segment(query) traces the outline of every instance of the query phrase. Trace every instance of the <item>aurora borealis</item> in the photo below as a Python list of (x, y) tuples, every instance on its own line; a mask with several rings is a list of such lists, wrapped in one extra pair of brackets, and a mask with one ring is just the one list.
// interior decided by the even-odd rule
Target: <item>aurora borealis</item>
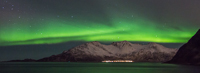
[[(88, 41), (121, 41), (125, 40), (132, 41), (137, 41), (154, 42), (158, 42), (179, 43), (186, 42), (188, 38), (192, 36), (193, 32), (192, 33), (187, 30), (185, 32), (179, 31), (175, 31), (172, 29), (169, 30), (164, 28), (162, 29), (158, 29), (158, 27), (152, 23), (147, 21), (146, 22), (142, 22), (142, 21), (136, 23), (132, 22), (121, 21), (120, 23), (113, 23), (117, 25), (106, 26), (108, 25), (106, 25), (89, 22), (89, 25), (88, 23), (72, 22), (63, 22), (63, 23), (59, 21), (47, 21), (45, 25), (49, 25), (47, 26), (41, 26), (41, 25), (33, 27), (23, 27), (19, 30), (15, 28), (18, 26), (13, 27), (8, 30), (5, 30), (8, 28), (2, 30), (6, 31), (6, 33), (0, 33), (2, 34), (1, 39), (2, 37), (3, 41), (10, 42), (11, 40), (11, 43), (7, 43), (4, 45), (13, 45), (18, 44), (16, 45), (27, 44), (32, 44), (57, 43), (71, 41), (81, 41), (79, 40)], [(143, 24), (147, 24), (147, 23), (152, 25), (142, 25)], [(15, 29), (17, 30), (12, 30), (10, 29)], [(162, 34), (164, 33), (169, 33), (167, 34)], [(148, 28), (143, 28), (143, 27), (147, 27)], [(137, 24), (141, 24), (141, 25), (137, 25)], [(68, 24), (70, 25), (65, 25)], [(78, 25), (81, 24), (83, 25)], [(94, 24), (96, 25), (91, 25)], [(30, 29), (33, 28), (35, 29)], [(39, 30), (34, 30), (37, 29)], [(175, 34), (178, 33), (180, 34)], [(17, 41), (16, 43), (14, 42)]]
[(200, 28), (199, 19), (200, 14), (198, 13), (200, 10), (197, 6), (199, 7), (198, 0), (190, 1), (192, 2), (180, 1), (160, 1), (156, 0), (152, 1), (123, 0), (94, 0), (96, 1), (90, 0), (75, 1), (69, 0), (58, 0), (60, 1), (52, 0), (29, 0), (31, 1), (21, 0), (16, 1), (14, 0), (1, 0), (1, 8), (0, 15), (1, 13), (0, 28), (0, 46), (16, 45), (37, 44), (49, 44), (65, 42), (74, 41), (104, 41), (102, 42), (111, 41), (121, 41), (125, 40), (130, 41), (153, 42), (164, 43), (183, 43), (187, 42), (190, 37)]
[(110, 42), (123, 41), (125, 40), (133, 43), (138, 42), (144, 43), (153, 42), (159, 43), (171, 48), (177, 48), (188, 41), (196, 32), (200, 27), (200, 0), (0, 0), (0, 61), (29, 58), (37, 59), (41, 58), (46, 57), (53, 54), (58, 54), (63, 51), (84, 43), (86, 42), (97, 41), (105, 43), (110, 44)]

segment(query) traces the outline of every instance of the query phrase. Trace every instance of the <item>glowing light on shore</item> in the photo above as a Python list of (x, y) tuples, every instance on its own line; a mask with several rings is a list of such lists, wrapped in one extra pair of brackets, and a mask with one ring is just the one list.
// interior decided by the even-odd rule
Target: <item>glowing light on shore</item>
[(104, 62), (135, 62), (131, 60), (103, 60), (105, 61), (101, 61)]

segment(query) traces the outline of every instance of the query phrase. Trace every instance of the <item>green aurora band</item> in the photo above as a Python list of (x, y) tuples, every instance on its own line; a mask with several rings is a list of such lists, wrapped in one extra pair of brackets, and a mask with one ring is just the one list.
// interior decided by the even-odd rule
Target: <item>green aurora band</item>
[[(178, 30), (173, 28), (161, 25), (158, 26), (158, 23), (157, 23), (143, 19), (132, 20), (122, 19), (112, 19), (112, 25), (105, 25), (100, 23), (90, 22), (85, 22), (80, 20), (78, 21), (74, 21), (72, 20), (68, 21), (64, 21), (53, 19), (49, 19), (43, 21), (39, 23), (37, 23), (38, 26), (33, 27), (29, 26), (25, 26), (13, 25), (9, 27), (3, 28), (0, 29), (0, 46), (16, 45), (35, 44), (49, 44), (65, 42), (72, 41), (99, 41), (103, 42), (116, 41), (125, 41), (123, 40), (130, 41), (153, 42), (166, 43), (184, 43), (188, 41), (188, 39), (194, 35), (196, 30), (194, 29), (187, 29), (183, 26)], [(17, 24), (19, 24), (26, 25), (31, 23), (28, 22), (22, 21)]]
[[(135, 1), (127, 0), (127, 4), (125, 0), (95, 0), (94, 2), (89, 0), (89, 2), (72, 0), (62, 0), (62, 2), (54, 0), (46, 2), (41, 0), (25, 1), (22, 2), (13, 0), (11, 3), (7, 3), (4, 1), (5, 6), (1, 8), (0, 32), (0, 46), (24, 45), (37, 44), (50, 44), (66, 42), (73, 41), (84, 41), (89, 42), (93, 41), (108, 42), (124, 41), (143, 42), (169, 43), (186, 43), (195, 33), (200, 27), (198, 18), (199, 10), (198, 6), (192, 6), (196, 4), (186, 5), (179, 2), (177, 3), (171, 4), (170, 1), (162, 1), (158, 2), (150, 1)], [(170, 2), (167, 5), (166, 2)]]

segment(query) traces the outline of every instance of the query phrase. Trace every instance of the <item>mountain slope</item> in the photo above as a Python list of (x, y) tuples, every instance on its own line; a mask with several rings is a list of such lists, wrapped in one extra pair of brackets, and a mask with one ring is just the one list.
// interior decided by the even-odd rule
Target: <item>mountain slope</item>
[(163, 62), (168, 61), (176, 54), (177, 50), (175, 49), (171, 49), (155, 43), (151, 43), (146, 45), (137, 44), (133, 44), (129, 42), (125, 41), (121, 41), (123, 42), (113, 42), (112, 44), (108, 45), (104, 45), (98, 42), (92, 42), (83, 44), (66, 51), (63, 52), (63, 53), (56, 55), (55, 55), (38, 60), (38, 61), (47, 62), (64, 62), (68, 61), (75, 62), (100, 62), (103, 60), (114, 60), (119, 59), (123, 60), (127, 59), (132, 60), (138, 62)]
[(200, 28), (197, 33), (185, 44), (181, 47), (180, 48), (177, 53), (173, 58), (170, 62), (169, 60), (169, 63), (184, 64), (185, 64), (200, 65)]

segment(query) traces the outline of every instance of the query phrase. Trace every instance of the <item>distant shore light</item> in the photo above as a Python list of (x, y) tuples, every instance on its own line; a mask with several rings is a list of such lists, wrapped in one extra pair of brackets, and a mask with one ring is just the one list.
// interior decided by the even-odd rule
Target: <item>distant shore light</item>
[(103, 60), (105, 61), (101, 61), (104, 62), (135, 62), (131, 60)]

